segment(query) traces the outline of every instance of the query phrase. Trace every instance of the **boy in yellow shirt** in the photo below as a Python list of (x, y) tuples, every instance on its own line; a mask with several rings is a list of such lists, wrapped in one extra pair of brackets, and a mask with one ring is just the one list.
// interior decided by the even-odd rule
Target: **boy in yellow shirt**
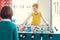
[[(40, 28), (36, 26), (39, 26), (41, 25), (41, 18), (42, 18), (44, 22), (45, 22), (48, 27), (49, 25), (48, 24), (43, 18), (41, 14), (42, 13), (38, 11), (38, 4), (33, 4), (32, 8), (33, 6), (33, 12), (32, 13), (24, 22), (29, 19), (30, 19), (31, 15), (32, 16), (32, 20), (31, 25), (35, 26), (36, 27), (31, 27), (34, 29), (32, 30), (38, 30)], [(23, 22), (23, 24), (24, 24), (24, 23)]]
[(43, 20), (47, 25), (48, 27), (48, 23), (46, 23), (46, 22), (43, 18), (41, 14), (42, 13), (38, 11), (38, 4), (34, 3), (36, 4), (33, 4), (32, 8), (33, 6), (33, 11), (31, 15), (25, 20), (28, 20), (32, 15), (32, 20), (31, 25), (37, 26), (41, 25), (41, 17)]

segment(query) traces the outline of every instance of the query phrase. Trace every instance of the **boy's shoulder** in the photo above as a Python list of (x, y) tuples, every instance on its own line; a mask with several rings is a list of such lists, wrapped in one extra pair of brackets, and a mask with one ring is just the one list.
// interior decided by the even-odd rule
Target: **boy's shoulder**
[(17, 27), (16, 24), (15, 24), (12, 22), (10, 22), (10, 26), (15, 29)]

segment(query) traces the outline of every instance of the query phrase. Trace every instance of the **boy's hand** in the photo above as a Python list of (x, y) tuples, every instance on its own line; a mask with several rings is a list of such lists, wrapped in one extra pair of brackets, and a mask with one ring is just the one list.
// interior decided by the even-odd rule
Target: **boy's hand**
[(49, 26), (49, 24), (45, 24), (48, 26)]
[(27, 23), (27, 19), (26, 21), (25, 21), (20, 25), (26, 24)]

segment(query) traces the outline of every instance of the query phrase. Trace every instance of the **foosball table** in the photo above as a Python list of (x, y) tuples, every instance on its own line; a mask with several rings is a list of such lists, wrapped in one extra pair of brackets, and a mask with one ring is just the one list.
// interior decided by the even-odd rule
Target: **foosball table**
[(18, 30), (19, 28), (18, 34), (19, 32), (19, 40), (60, 40), (59, 35), (60, 37), (60, 34), (55, 34), (52, 29), (51, 27), (44, 25), (37, 26), (31, 25), (19, 25), (19, 26)]

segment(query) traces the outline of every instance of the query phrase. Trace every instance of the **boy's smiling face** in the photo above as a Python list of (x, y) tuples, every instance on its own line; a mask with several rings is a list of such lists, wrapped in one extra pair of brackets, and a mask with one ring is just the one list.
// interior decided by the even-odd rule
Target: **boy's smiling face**
[(34, 5), (33, 10), (35, 12), (37, 12), (38, 8), (37, 9)]
[(38, 11), (38, 4), (35, 3), (35, 5), (34, 3), (32, 7), (34, 12), (36, 15)]
[(38, 7), (37, 9), (34, 5), (33, 10), (36, 14), (38, 11)]

